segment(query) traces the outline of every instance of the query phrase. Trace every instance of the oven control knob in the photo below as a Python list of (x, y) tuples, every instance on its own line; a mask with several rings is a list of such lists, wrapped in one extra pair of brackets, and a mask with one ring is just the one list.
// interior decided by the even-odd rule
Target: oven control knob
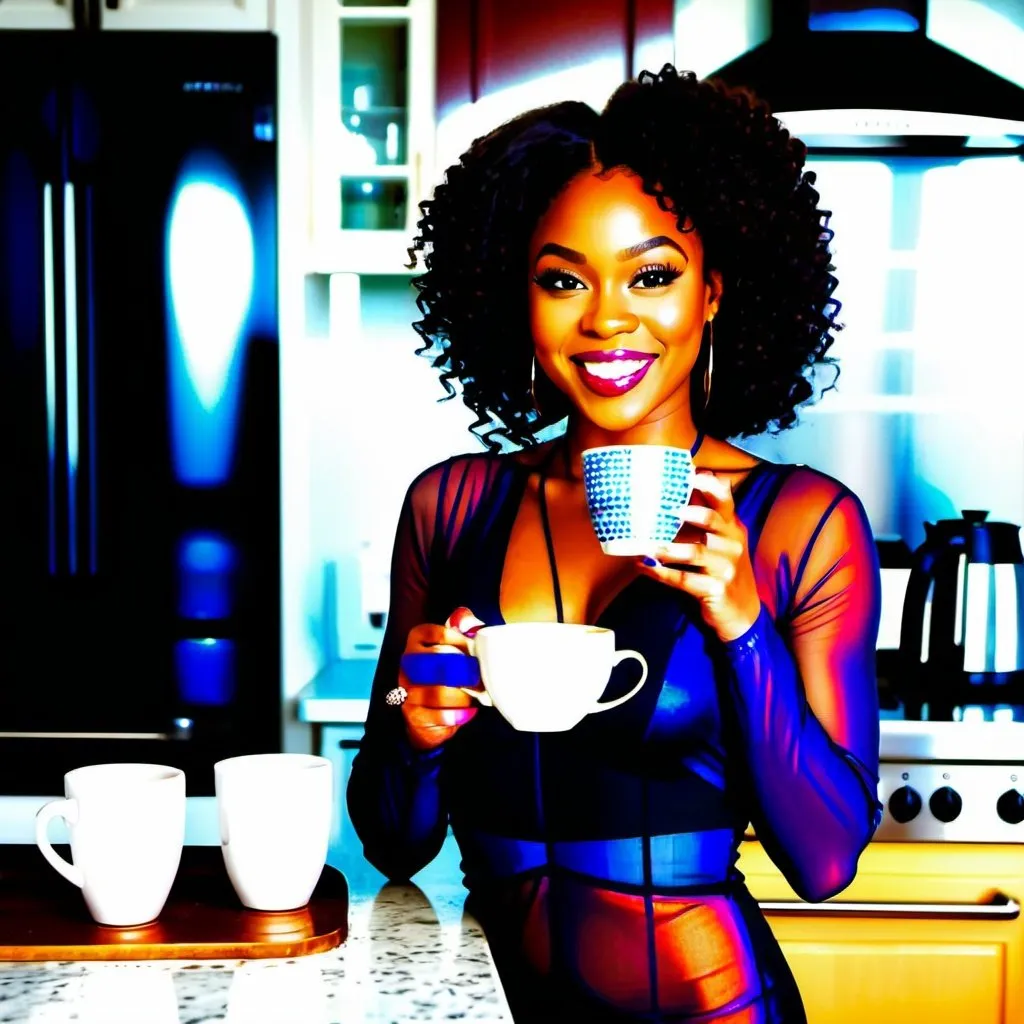
[(936, 790), (929, 799), (929, 807), (934, 817), (941, 822), (948, 823), (953, 821), (960, 815), (962, 808), (962, 800), (959, 794), (949, 786), (945, 786)]
[(920, 813), (922, 806), (922, 799), (918, 792), (909, 786), (904, 786), (895, 790), (891, 795), (888, 802), (888, 810), (895, 821), (902, 824), (911, 821)]
[(1020, 824), (1024, 819), (1024, 796), (1015, 789), (1010, 789), (999, 797), (996, 807), (998, 816), (1005, 822), (1012, 824)]

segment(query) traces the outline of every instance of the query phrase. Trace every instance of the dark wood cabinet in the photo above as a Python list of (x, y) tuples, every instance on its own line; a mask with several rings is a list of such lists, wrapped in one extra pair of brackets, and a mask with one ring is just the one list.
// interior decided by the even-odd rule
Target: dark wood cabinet
[(622, 81), (647, 67), (653, 71), (672, 58), (673, 0), (453, 0), (437, 0), (437, 115), (439, 120), (460, 106), (533, 78), (590, 62), (614, 58), (618, 63), (617, 81)]

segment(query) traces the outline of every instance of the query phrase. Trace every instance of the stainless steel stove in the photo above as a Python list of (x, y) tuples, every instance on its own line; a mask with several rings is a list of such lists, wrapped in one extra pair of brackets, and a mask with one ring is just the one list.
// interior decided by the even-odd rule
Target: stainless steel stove
[(883, 720), (881, 726), (879, 798), (885, 810), (874, 840), (900, 842), (1024, 843), (1024, 722), (927, 722)]

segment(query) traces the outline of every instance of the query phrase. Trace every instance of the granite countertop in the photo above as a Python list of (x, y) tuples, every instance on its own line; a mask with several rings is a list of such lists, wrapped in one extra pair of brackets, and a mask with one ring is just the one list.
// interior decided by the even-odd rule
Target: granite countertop
[(350, 929), (347, 941), (336, 950), (290, 960), (0, 963), (0, 1024), (203, 1024), (208, 1021), (226, 1021), (230, 1024), (308, 1024), (463, 1020), (501, 1022), (512, 1021), (480, 925), (462, 910), (465, 894), (459, 880), (457, 849), (450, 835), (438, 859), (411, 884), (389, 885), (355, 852), (332, 862), (344, 872), (350, 887)]

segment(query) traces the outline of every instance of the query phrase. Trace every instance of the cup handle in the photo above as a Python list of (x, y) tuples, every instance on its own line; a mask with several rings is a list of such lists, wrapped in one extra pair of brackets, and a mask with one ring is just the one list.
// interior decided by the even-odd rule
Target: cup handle
[(58, 817), (62, 818), (69, 824), (77, 823), (79, 815), (79, 805), (76, 799), (63, 799), (49, 802), (38, 810), (35, 820), (35, 836), (36, 842), (45, 859), (57, 872), (78, 888), (84, 888), (84, 878), (80, 868), (59, 856), (54, 850), (47, 836), (49, 823), (52, 819)]
[(641, 665), (642, 670), (640, 679), (628, 693), (613, 700), (605, 702), (598, 701), (592, 709), (592, 713), (607, 710), (621, 705), (636, 695), (645, 684), (648, 674), (648, 667), (645, 659), (639, 652), (627, 649), (615, 651), (615, 657), (612, 664), (612, 668), (616, 667), (623, 661), (629, 658), (635, 658)]

